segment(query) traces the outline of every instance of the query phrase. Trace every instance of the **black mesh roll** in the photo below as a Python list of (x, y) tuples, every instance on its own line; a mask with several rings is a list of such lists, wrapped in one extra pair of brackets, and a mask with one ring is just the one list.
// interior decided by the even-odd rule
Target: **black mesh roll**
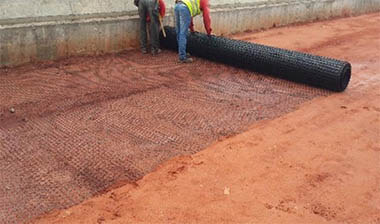
[[(187, 51), (191, 54), (200, 57), (242, 68), (253, 70), (253, 71), (278, 77), (292, 81), (299, 82), (335, 91), (344, 91), (349, 83), (351, 75), (351, 66), (349, 62), (298, 52), (272, 47), (241, 41), (213, 35), (209, 36), (205, 34), (196, 32), (188, 34)], [(175, 28), (166, 26), (165, 29), (167, 35), (164, 39), (161, 35), (161, 45), (167, 49), (177, 50), (177, 42)]]

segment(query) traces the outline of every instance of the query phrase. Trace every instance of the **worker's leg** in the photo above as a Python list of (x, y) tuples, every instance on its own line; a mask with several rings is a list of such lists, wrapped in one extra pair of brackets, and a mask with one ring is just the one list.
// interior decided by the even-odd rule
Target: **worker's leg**
[(152, 53), (154, 54), (158, 53), (159, 47), (159, 18), (158, 1), (156, 0), (150, 0), (148, 7), (148, 9), (149, 15), (151, 19), (150, 28), (151, 39), (152, 49)]
[(181, 61), (186, 60), (186, 52), (187, 38), (189, 27), (191, 21), (191, 17), (190, 12), (188, 8), (185, 4), (181, 3), (179, 3), (175, 6), (176, 24), (177, 40), (178, 44), (179, 58)]
[(180, 12), (178, 6), (177, 8), (177, 4), (175, 4), (174, 10), (175, 16), (174, 14), (175, 18), (175, 27), (176, 33), (177, 43), (179, 43), (179, 38), (180, 22)]
[(139, 3), (138, 12), (139, 10), (140, 24), (140, 46), (143, 53), (146, 53), (147, 51), (147, 34), (146, 25), (147, 7), (147, 0), (140, 0)]

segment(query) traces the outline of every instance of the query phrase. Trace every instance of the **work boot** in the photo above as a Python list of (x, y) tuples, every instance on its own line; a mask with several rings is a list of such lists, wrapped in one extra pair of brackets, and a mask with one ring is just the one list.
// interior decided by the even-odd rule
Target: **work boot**
[(192, 63), (193, 61), (193, 59), (191, 58), (185, 58), (187, 59), (179, 60), (179, 63)]
[(142, 54), (147, 54), (148, 52), (146, 48), (142, 48), (141, 50)]
[(153, 57), (154, 56), (160, 54), (162, 52), (161, 49), (153, 49), (152, 52)]

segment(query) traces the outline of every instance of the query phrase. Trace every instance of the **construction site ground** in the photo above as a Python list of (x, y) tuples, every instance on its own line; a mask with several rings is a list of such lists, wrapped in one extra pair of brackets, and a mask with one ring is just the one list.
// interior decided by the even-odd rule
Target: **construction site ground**
[(247, 32), (230, 36), (232, 38), (346, 60), (353, 65), (351, 82), (344, 93), (335, 93), (270, 77), (196, 58), (195, 63), (183, 65), (176, 62), (177, 53), (166, 51), (158, 57), (140, 54), (137, 50), (113, 55), (71, 58), (55, 62), (0, 69), (0, 223), (24, 222), (37, 223), (285, 223), (380, 223), (380, 14), (370, 14), (361, 16), (272, 29), (260, 32)]

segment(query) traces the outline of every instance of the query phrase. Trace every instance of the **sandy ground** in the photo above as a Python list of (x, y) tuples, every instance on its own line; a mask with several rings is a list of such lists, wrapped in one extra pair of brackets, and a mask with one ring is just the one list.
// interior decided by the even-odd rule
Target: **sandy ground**
[(95, 196), (121, 182), (135, 182), (154, 170), (162, 163), (177, 156), (194, 154), (206, 148), (216, 141), (245, 131), (254, 123), (261, 120), (270, 120), (293, 111), (303, 103), (320, 96), (328, 96), (333, 92), (267, 76), (198, 58), (194, 63), (185, 65), (177, 63), (177, 53), (166, 50), (158, 56), (142, 55), (137, 49), (116, 54), (70, 58), (59, 61), (32, 64), (10, 69), (0, 69), (0, 223), (19, 223), (52, 211), (70, 207)]
[(33, 223), (243, 223), (380, 223), (380, 25), (380, 15), (372, 14), (351, 18), (346, 18), (291, 27), (279, 28), (257, 33), (246, 33), (233, 36), (236, 38), (348, 60), (353, 64), (353, 74), (351, 83), (345, 92), (321, 97), (305, 103), (297, 110), (275, 119), (262, 121), (252, 125), (247, 132), (215, 143), (203, 151), (191, 156), (184, 156), (170, 160), (134, 184), (128, 184), (66, 210), (58, 211), (37, 219)]

